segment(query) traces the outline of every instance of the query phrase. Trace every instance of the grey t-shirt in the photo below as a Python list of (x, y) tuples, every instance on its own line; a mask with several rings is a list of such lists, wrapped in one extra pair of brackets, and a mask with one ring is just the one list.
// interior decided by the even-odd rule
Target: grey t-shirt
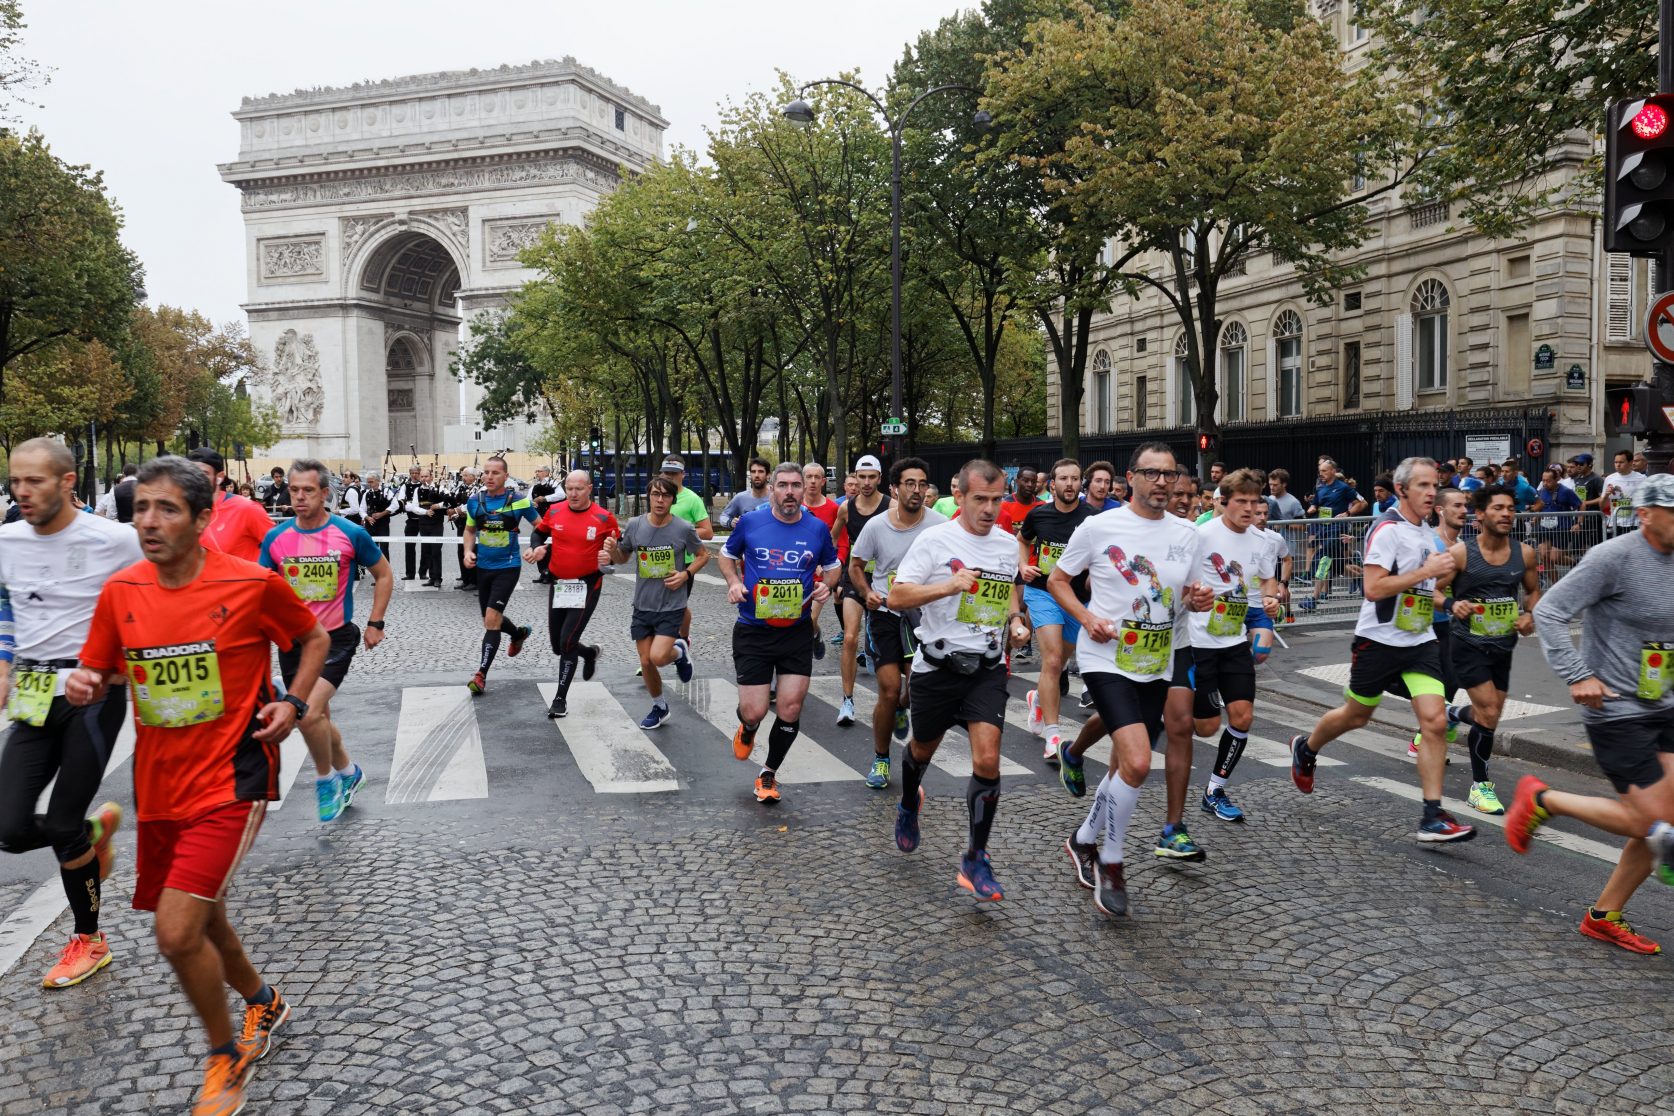
[(1287, 520), (1294, 520), (1303, 518), (1304, 510), (1300, 501), (1292, 494), (1287, 491), (1283, 496), (1277, 497), (1270, 495), (1266, 497), (1269, 508), (1269, 518), (1274, 521)]
[(887, 595), (891, 574), (896, 570), (916, 537), (927, 528), (947, 521), (947, 517), (926, 507), (919, 522), (914, 527), (903, 530), (890, 524), (890, 513), (876, 515), (865, 523), (851, 550), (851, 558), (859, 558), (868, 564), (867, 582), (880, 594)]
[[(1568, 684), (1594, 676), (1619, 696), (1605, 699), (1601, 710), (1582, 708), (1583, 722), (1614, 721), (1674, 711), (1674, 674), (1668, 658), (1674, 653), (1674, 594), (1668, 590), (1674, 579), (1674, 554), (1660, 554), (1638, 532), (1618, 537), (1592, 547), (1570, 572), (1542, 595), (1533, 612), (1538, 637), (1550, 667)], [(1576, 649), (1570, 636), (1569, 621), (1582, 617), (1580, 649)]]
[(623, 529), (620, 548), (635, 558), (631, 568), (636, 576), (634, 607), (638, 611), (655, 612), (683, 610), (687, 604), (688, 588), (669, 590), (662, 580), (672, 573), (686, 569), (689, 559), (701, 553), (703, 545), (690, 521), (671, 516), (662, 527), (652, 525), (647, 515), (632, 518)]

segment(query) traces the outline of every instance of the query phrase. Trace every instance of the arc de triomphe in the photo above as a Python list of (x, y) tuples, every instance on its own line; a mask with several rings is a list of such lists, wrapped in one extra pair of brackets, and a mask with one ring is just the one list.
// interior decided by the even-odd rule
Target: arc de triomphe
[(489, 70), (454, 71), (248, 99), (234, 115), (242, 130), (238, 160), (219, 167), (222, 178), (240, 189), (246, 230), (250, 337), (264, 364), (255, 386), (280, 409), (284, 439), (269, 452), (376, 464), (388, 448), (403, 456), (413, 444), (422, 455), (523, 447), (535, 431), (521, 423), (485, 430), (475, 412), (481, 389), (453, 378), (448, 369), (472, 318), (497, 307), (534, 275), (517, 257), (551, 223), (577, 223), (618, 181), (620, 167), (639, 171), (660, 156), (664, 121), (657, 107), (568, 58)]

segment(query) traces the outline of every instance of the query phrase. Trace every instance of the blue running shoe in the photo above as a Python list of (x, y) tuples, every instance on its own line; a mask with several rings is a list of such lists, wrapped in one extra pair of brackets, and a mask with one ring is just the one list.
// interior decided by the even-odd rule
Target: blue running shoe
[(1184, 862), (1201, 862), (1206, 860), (1206, 852), (1196, 844), (1183, 824), (1165, 826), (1154, 850), (1155, 855), (1160, 858)]
[(988, 902), (999, 901), (1004, 898), (1002, 886), (993, 877), (990, 859), (985, 849), (974, 854), (962, 856), (957, 881), (960, 886), (971, 892), (978, 900)]
[(1458, 822), (1447, 811), (1441, 811), (1428, 821), (1422, 822), (1416, 835), (1418, 841), (1424, 843), (1446, 843), (1473, 839), (1476, 834), (1473, 827)]
[(339, 776), (342, 783), (342, 806), (345, 810), (353, 804), (353, 798), (356, 792), (365, 781), (364, 773), (357, 763), (353, 768), (352, 774), (348, 776)]
[(919, 790), (919, 810), (910, 810), (898, 804), (895, 828), (895, 838), (897, 846), (901, 851), (909, 853), (915, 851), (918, 846), (920, 838), (919, 817), (925, 799), (923, 788)]
[(1201, 808), (1204, 812), (1211, 813), (1219, 819), (1226, 822), (1241, 822), (1245, 820), (1244, 811), (1230, 801), (1223, 788), (1217, 788), (1212, 791), (1205, 793), (1201, 802)]
[(330, 777), (316, 780), (317, 803), (320, 822), (330, 822), (335, 820), (341, 813), (345, 805), (340, 777), (333, 773)]
[(653, 705), (650, 711), (639, 723), (639, 727), (646, 730), (651, 730), (660, 728), (668, 721), (671, 715), (671, 709), (666, 706)]
[(675, 663), (677, 676), (682, 683), (689, 683), (693, 677), (694, 669), (691, 661), (688, 641), (682, 638), (676, 640), (674, 645), (678, 653)]
[(1057, 761), (1061, 783), (1071, 796), (1079, 798), (1086, 794), (1086, 779), (1084, 763), (1074, 761), (1069, 752), (1070, 742), (1061, 739), (1058, 746)]
[(893, 735), (897, 741), (906, 741), (909, 731), (909, 716), (907, 708), (898, 708), (895, 713)]
[(873, 789), (884, 789), (889, 786), (891, 766), (890, 758), (886, 756), (876, 756), (866, 777), (866, 785)]

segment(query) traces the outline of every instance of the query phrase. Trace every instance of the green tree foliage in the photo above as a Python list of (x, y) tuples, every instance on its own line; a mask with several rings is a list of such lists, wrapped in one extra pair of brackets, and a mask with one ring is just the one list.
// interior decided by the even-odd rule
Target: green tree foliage
[(0, 0), (0, 121), (14, 119), (13, 108), (19, 102), (19, 95), (31, 87), (44, 81), (45, 75), (37, 62), (20, 56), (18, 52), (25, 24), (20, 0)]

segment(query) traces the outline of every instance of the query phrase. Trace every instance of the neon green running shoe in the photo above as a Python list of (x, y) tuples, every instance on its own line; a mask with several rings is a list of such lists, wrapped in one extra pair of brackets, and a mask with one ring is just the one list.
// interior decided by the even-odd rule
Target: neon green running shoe
[(1507, 811), (1498, 798), (1492, 782), (1485, 781), (1472, 784), (1466, 801), (1470, 807), (1488, 815), (1502, 815)]

